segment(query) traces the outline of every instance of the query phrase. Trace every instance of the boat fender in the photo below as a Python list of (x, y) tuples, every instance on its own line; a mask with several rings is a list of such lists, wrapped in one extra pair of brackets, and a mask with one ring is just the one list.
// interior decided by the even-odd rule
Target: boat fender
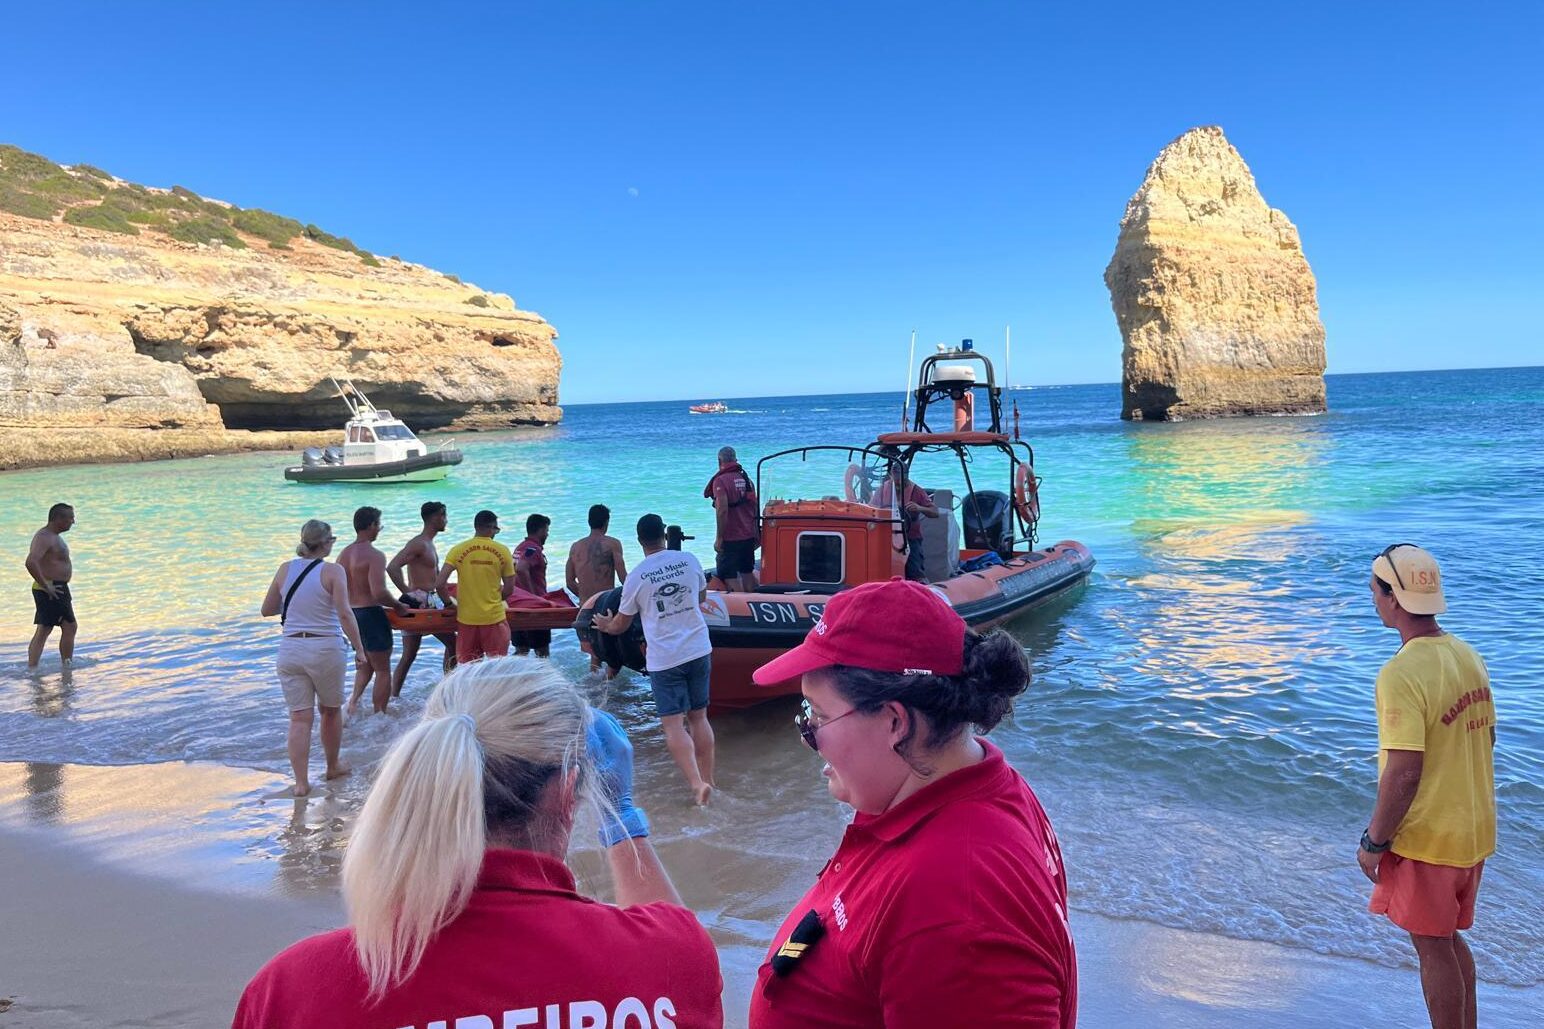
[(1018, 515), (1027, 526), (1034, 526), (1038, 521), (1040, 510), (1038, 495), (1038, 479), (1031, 464), (1021, 463), (1017, 467), (1015, 477), (1015, 505)]
[(850, 502), (868, 502), (868, 491), (864, 470), (858, 463), (850, 463), (846, 470), (844, 478), (844, 491), (845, 499)]
[(593, 626), (593, 614), (614, 614), (619, 607), (622, 590), (619, 586), (610, 590), (596, 596), (576, 620), (576, 628), (584, 633), (593, 653), (614, 672), (626, 667), (641, 672), (646, 670), (643, 630), (641, 620), (636, 618), (626, 633), (618, 635), (602, 632)]

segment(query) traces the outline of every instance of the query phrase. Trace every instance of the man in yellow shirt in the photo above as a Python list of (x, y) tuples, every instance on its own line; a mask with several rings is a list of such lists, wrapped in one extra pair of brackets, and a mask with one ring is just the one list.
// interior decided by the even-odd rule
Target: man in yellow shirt
[(1423, 990), (1433, 1029), (1473, 1029), (1477, 1022), (1473, 956), (1459, 931), (1471, 928), (1484, 860), (1495, 851), (1496, 825), (1493, 765), (1496, 717), (1486, 666), (1474, 649), (1438, 626), (1435, 616), (1446, 610), (1439, 567), (1432, 555), (1412, 544), (1393, 544), (1374, 558), (1370, 585), (1374, 606), (1383, 624), (1400, 632), (1401, 648), (1382, 668), (1376, 682), (1380, 775), (1376, 805), (1357, 854), (1362, 871), (1375, 884), (1369, 908), (1409, 932), (1419, 958)]
[[(435, 589), (448, 606), (454, 604), (457, 616), (456, 660), (458, 664), (489, 656), (506, 656), (511, 640), (505, 601), (515, 587), (515, 565), (510, 550), (493, 540), (500, 530), (496, 513), (483, 509), (474, 516), (475, 535), (451, 548), (439, 573)], [(447, 589), (453, 571), (457, 579), (456, 594), (452, 598)]]

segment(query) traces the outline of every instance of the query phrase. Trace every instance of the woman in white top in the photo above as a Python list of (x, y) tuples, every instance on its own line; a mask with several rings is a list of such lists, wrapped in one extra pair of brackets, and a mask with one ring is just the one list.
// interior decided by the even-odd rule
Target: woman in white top
[(342, 645), (345, 636), (357, 654), (363, 651), (348, 595), (346, 575), (341, 567), (326, 561), (335, 539), (328, 523), (312, 519), (303, 526), (295, 558), (278, 567), (261, 607), (263, 617), (281, 616), (282, 636), (278, 653), (277, 672), (289, 712), (288, 755), (296, 776), (292, 795), (303, 798), (310, 792), (308, 761), (315, 706), (321, 708), (321, 737), (329, 780), (348, 775), (349, 769), (339, 763), (346, 654)]

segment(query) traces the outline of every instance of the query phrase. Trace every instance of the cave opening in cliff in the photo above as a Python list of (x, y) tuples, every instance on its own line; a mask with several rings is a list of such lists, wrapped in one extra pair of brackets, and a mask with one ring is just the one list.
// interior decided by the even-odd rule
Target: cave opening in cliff
[[(206, 398), (217, 405), (226, 428), (250, 430), (341, 430), (349, 416), (347, 409), (337, 397), (317, 398), (306, 396), (264, 398), (260, 400), (244, 401), (211, 397), (206, 393)], [(427, 397), (366, 389), (372, 400), (380, 408), (389, 410), (417, 433), (447, 428), (470, 411), (471, 404), (438, 401)]]

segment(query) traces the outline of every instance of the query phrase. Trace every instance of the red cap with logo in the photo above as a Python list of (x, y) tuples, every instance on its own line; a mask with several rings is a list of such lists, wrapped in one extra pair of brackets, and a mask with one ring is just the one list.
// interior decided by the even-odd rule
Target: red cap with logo
[(868, 583), (834, 595), (803, 643), (756, 670), (752, 680), (761, 687), (780, 684), (819, 668), (842, 665), (903, 674), (959, 675), (963, 669), (966, 623), (943, 597), (923, 584), (898, 578), (882, 583)]

